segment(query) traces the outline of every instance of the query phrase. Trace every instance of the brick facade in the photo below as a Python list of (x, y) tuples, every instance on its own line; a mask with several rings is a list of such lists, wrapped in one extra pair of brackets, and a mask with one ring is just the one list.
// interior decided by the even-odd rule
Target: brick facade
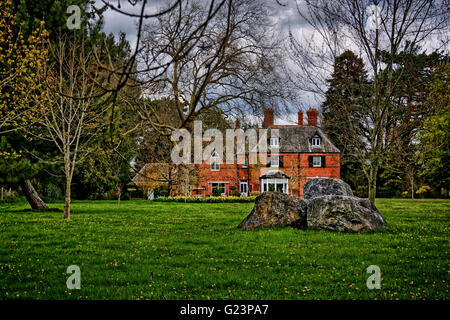
[[(248, 195), (255, 191), (260, 192), (264, 191), (261, 185), (261, 177), (275, 171), (280, 171), (290, 177), (287, 180), (288, 189), (286, 191), (291, 195), (303, 197), (303, 186), (309, 178), (323, 177), (340, 179), (340, 153), (317, 126), (318, 116), (318, 111), (314, 109), (307, 110), (308, 122), (308, 126), (303, 126), (303, 112), (298, 112), (298, 125), (288, 127), (308, 127), (304, 134), (302, 130), (301, 135), (309, 135), (302, 139), (303, 146), (299, 143), (298, 151), (294, 152), (282, 152), (282, 146), (280, 146), (280, 152), (275, 154), (264, 154), (265, 157), (269, 156), (278, 155), (281, 160), (278, 167), (255, 165), (244, 166), (240, 164), (231, 164), (221, 163), (219, 168), (212, 169), (209, 163), (203, 163), (195, 166), (198, 177), (198, 183), (192, 190), (192, 195), (199, 195), (203, 196), (212, 195), (212, 186), (216, 183), (221, 183), (224, 189), (226, 195), (231, 195), (234, 190), (240, 191), (241, 182), (247, 182), (248, 186)], [(314, 132), (327, 142), (328, 146), (314, 152), (314, 146), (308, 145), (306, 148), (304, 143), (314, 136)], [(263, 124), (264, 128), (270, 127), (281, 128), (289, 126), (274, 126), (273, 110), (267, 108), (264, 113), (265, 117)], [(320, 167), (315, 167), (311, 157), (320, 157)], [(325, 148), (329, 151), (324, 152)]]

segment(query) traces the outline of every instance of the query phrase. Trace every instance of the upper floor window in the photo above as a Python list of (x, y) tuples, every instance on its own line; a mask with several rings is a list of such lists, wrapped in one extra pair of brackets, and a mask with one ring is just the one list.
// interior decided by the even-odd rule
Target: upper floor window
[(221, 170), (220, 169), (220, 160), (218, 155), (217, 152), (214, 152), (211, 157), (210, 160), (210, 170), (215, 171)]
[(279, 167), (279, 156), (271, 156), (270, 159), (270, 166), (273, 167)]
[(320, 146), (321, 144), (321, 138), (319, 137), (313, 137), (311, 141), (312, 146)]
[(313, 156), (312, 163), (314, 168), (315, 167), (321, 167), (322, 165), (322, 157), (320, 156)]
[(270, 146), (273, 147), (279, 147), (279, 138), (277, 137), (273, 138), (270, 138)]

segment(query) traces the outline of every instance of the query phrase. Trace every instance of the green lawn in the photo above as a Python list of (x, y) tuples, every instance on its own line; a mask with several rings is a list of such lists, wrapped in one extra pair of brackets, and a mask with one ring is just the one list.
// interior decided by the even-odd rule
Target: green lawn
[[(236, 227), (251, 210), (253, 204), (207, 204), (162, 203), (139, 201), (123, 201), (119, 207), (115, 201), (74, 201), (71, 222), (62, 221), (62, 212), (26, 212), (27, 204), (0, 205), (1, 242), (0, 247), (0, 299), (22, 298), (29, 299), (448, 299), (450, 200), (417, 200), (379, 199), (376, 204), (389, 225), (380, 232), (368, 234), (344, 234), (322, 231), (286, 229), (268, 229), (256, 231), (240, 231)], [(366, 285), (368, 265), (378, 265), (382, 273), (381, 290), (369, 290)], [(66, 285), (68, 265), (78, 265), (81, 269), (81, 290), (68, 290)], [(62, 202), (51, 206), (62, 208)]]

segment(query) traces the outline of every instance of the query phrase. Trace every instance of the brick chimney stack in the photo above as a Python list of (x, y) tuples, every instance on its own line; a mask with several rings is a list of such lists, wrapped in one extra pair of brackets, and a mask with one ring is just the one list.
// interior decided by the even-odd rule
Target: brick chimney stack
[(298, 126), (303, 126), (303, 112), (304, 111), (300, 110), (298, 112)]
[(236, 119), (235, 124), (235, 130), (240, 129), (240, 120), (238, 119)]
[(307, 111), (308, 125), (311, 126), (318, 126), (318, 117), (319, 113), (316, 109), (312, 108), (311, 108)]
[(274, 124), (274, 110), (271, 108), (266, 108), (268, 109), (264, 109), (264, 115), (263, 128), (267, 128), (267, 127), (275, 125)]

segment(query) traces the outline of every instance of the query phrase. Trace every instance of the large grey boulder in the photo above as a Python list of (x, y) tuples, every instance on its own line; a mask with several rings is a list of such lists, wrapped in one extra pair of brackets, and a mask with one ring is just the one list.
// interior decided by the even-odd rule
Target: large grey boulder
[(305, 228), (307, 220), (306, 221), (307, 201), (279, 192), (265, 192), (256, 198), (254, 207), (250, 214), (239, 224), (238, 228), (245, 230), (252, 230), (258, 228), (267, 227), (288, 226), (298, 228)]
[(304, 188), (304, 199), (310, 199), (327, 195), (335, 195), (354, 196), (350, 186), (341, 179), (316, 178), (309, 180), (305, 183)]
[(312, 198), (308, 203), (307, 214), (307, 226), (315, 229), (328, 230), (344, 232), (356, 232), (375, 231), (380, 229), (387, 224), (373, 203), (369, 200), (351, 196), (333, 195)]

